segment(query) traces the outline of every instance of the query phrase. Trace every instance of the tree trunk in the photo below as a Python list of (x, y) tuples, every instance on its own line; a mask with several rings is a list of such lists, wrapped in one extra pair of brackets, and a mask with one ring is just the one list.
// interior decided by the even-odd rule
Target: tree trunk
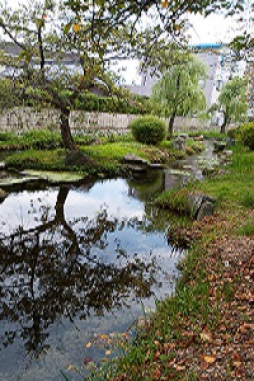
[(77, 148), (74, 141), (72, 136), (71, 133), (69, 121), (70, 114), (70, 110), (66, 108), (62, 108), (60, 111), (60, 126), (62, 139), (64, 147), (71, 150), (71, 151), (75, 151), (78, 149)]
[(224, 120), (221, 126), (221, 131), (220, 129), (221, 134), (225, 134), (226, 132), (226, 126), (228, 122), (228, 118), (224, 113)]
[(66, 186), (61, 186), (63, 187), (60, 187), (57, 197), (55, 208), (56, 213), (55, 220), (57, 223), (61, 223), (63, 225), (66, 223), (64, 213), (64, 207), (68, 194), (70, 190), (70, 187)]
[(173, 137), (173, 131), (174, 121), (176, 116), (176, 112), (173, 112), (172, 116), (170, 118), (168, 128), (168, 138), (171, 140)]

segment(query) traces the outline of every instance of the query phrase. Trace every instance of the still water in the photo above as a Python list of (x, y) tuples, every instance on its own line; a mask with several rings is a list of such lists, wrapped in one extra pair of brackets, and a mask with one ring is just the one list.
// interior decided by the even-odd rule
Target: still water
[(153, 195), (165, 188), (165, 175), (157, 171), (150, 179), (133, 181), (120, 179), (99, 181), (76, 186), (64, 186), (33, 190), (26, 189), (9, 195), (0, 206), (0, 381), (55, 380), (63, 380), (61, 370), (72, 380), (83, 380), (88, 373), (87, 364), (91, 361), (98, 364), (104, 357), (114, 355), (114, 348), (98, 344), (98, 338), (114, 337), (115, 333), (123, 333), (123, 337), (127, 337), (131, 332), (132, 323), (156, 305), (154, 300), (164, 298), (172, 292), (177, 274), (176, 266), (183, 253), (172, 249), (168, 244), (166, 237), (170, 222), (170, 216), (153, 208), (149, 201)]

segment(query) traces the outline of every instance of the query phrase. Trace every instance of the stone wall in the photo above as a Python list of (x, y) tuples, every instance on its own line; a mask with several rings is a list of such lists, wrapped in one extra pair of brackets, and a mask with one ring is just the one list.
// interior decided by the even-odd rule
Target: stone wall
[[(16, 108), (3, 111), (0, 115), (0, 131), (9, 131), (19, 133), (33, 129), (44, 129), (57, 130), (59, 127), (59, 111), (54, 109), (46, 109), (36, 110), (28, 107), (26, 108)], [(73, 132), (78, 133), (89, 132), (94, 133), (98, 131), (111, 132), (126, 132), (131, 121), (139, 115), (115, 114), (78, 111), (71, 111), (70, 124)], [(190, 131), (198, 129), (207, 130), (212, 128), (208, 122), (201, 122), (197, 119), (193, 118), (189, 118), (177, 117), (175, 121), (175, 130), (178, 131), (182, 130), (186, 131)]]

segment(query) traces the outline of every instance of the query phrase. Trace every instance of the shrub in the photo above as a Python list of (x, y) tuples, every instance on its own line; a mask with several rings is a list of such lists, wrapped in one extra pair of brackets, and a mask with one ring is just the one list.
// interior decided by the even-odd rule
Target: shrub
[(166, 130), (166, 126), (164, 122), (160, 119), (158, 117), (152, 116), (146, 116), (142, 117), (139, 117), (133, 121), (130, 125), (131, 130), (134, 137), (137, 141), (142, 143), (149, 144), (156, 144), (160, 142), (165, 138)]
[(239, 139), (239, 137), (241, 133), (241, 127), (234, 127), (230, 128), (227, 132), (227, 134), (228, 138), (233, 139)]
[(240, 135), (241, 141), (242, 139), (243, 144), (251, 150), (254, 150), (254, 122), (250, 122), (242, 127)]
[(15, 138), (14, 134), (13, 134), (9, 132), (0, 132), (0, 141), (2, 142), (13, 141)]
[(61, 138), (59, 133), (53, 132), (46, 130), (32, 130), (27, 132), (23, 135), (22, 140), (23, 144), (28, 147), (41, 150), (42, 149), (53, 149), (61, 146)]

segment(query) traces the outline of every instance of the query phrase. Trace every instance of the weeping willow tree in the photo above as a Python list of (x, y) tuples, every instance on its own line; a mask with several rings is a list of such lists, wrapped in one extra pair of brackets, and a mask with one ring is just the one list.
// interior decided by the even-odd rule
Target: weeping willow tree
[(226, 126), (232, 122), (236, 123), (244, 119), (247, 115), (248, 106), (247, 89), (247, 81), (245, 78), (235, 77), (233, 79), (226, 83), (222, 89), (221, 93), (219, 97), (218, 102), (217, 109), (222, 112), (224, 118), (221, 127), (221, 133), (226, 133)]
[(206, 77), (206, 67), (197, 59), (194, 56), (185, 54), (182, 61), (179, 61), (174, 64), (166, 71), (158, 82), (153, 86), (151, 99), (157, 113), (162, 116), (169, 118), (168, 132), (169, 138), (172, 138), (173, 134), (174, 123), (176, 116), (184, 116), (195, 115), (206, 107), (206, 97), (200, 85), (201, 81), (204, 81)]

